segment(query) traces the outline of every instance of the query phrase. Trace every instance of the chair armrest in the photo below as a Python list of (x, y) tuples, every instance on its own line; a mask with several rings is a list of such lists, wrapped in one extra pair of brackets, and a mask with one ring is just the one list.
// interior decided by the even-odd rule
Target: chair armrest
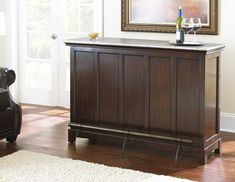
[(0, 87), (0, 112), (5, 110), (9, 107), (11, 107), (11, 103), (9, 93), (6, 89), (1, 89)]
[(10, 85), (14, 83), (16, 78), (15, 72), (12, 70), (10, 70), (6, 68), (0, 68), (0, 88), (7, 89), (8, 89)]

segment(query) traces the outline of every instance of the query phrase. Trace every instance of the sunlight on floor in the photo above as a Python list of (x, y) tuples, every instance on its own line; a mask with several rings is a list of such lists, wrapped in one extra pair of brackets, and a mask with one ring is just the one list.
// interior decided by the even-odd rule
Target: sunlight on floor
[(58, 115), (59, 113), (59, 115), (62, 114), (68, 113), (69, 111), (62, 110), (58, 109), (53, 109), (55, 110), (49, 110), (41, 112), (39, 113), (43, 114), (56, 115), (54, 114)]
[(231, 155), (235, 156), (235, 141), (225, 141), (224, 143), (223, 141), (222, 148), (222, 154)]
[(27, 109), (35, 109), (37, 107), (34, 106), (24, 105), (23, 104), (22, 109), (26, 110)]

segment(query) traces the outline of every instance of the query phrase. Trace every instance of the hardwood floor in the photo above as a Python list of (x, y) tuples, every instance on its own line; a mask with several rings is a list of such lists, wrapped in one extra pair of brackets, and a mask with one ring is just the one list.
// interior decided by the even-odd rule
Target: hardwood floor
[(67, 143), (67, 126), (69, 118), (69, 111), (61, 108), (24, 105), (23, 108), (23, 123), (21, 135), (18, 138), (16, 143), (9, 144), (4, 140), (0, 140), (0, 157), (14, 152), (20, 150), (25, 150), (32, 151), (69, 158), (78, 159), (112, 166), (138, 170), (158, 174), (174, 176), (198, 181), (213, 182), (235, 182), (235, 134), (229, 133), (223, 133), (223, 148), (221, 156), (213, 156), (209, 159), (209, 163), (204, 166), (200, 166), (194, 158), (190, 158), (179, 154), (179, 160), (177, 166), (174, 161), (174, 153), (165, 152), (154, 146), (149, 147), (141, 142), (134, 141), (127, 144), (124, 158), (121, 158), (122, 140), (114, 138), (112, 143), (108, 143), (107, 141), (100, 140), (95, 144), (85, 139), (77, 139), (76, 145)]

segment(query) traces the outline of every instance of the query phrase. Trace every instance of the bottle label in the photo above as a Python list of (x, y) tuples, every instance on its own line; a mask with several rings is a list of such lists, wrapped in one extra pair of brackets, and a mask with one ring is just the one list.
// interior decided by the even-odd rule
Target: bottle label
[(179, 28), (176, 32), (176, 43), (178, 43), (183, 44), (184, 42), (184, 31), (183, 30), (179, 30)]
[(181, 34), (179, 30), (177, 30), (176, 33), (176, 40), (180, 40), (181, 38)]

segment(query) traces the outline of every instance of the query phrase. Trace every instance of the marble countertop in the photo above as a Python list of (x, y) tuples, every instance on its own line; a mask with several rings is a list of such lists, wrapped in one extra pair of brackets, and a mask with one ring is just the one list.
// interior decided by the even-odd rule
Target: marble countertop
[(115, 38), (101, 37), (96, 40), (90, 40), (87, 38), (69, 39), (65, 40), (65, 42), (68, 46), (68, 44), (93, 45), (115, 46), (120, 47), (120, 46), (131, 47), (157, 48), (164, 49), (184, 50), (201, 51), (205, 51), (207, 52), (219, 50), (224, 48), (225, 46), (224, 44), (210, 43), (206, 43), (205, 45), (199, 46), (181, 46), (172, 44), (170, 41), (154, 40), (131, 39), (121, 38)]

